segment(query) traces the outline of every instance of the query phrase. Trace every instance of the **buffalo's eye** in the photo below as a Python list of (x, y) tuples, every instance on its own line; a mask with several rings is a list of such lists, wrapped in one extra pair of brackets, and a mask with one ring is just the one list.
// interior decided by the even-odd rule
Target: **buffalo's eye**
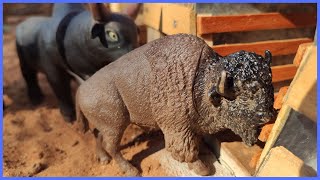
[(109, 31), (105, 32), (107, 33), (107, 39), (112, 42), (117, 42), (119, 39), (117, 33), (113, 31)]

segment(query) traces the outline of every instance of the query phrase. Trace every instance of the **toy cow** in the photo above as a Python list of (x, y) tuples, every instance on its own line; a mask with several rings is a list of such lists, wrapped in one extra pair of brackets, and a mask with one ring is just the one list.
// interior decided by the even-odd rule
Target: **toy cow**
[(265, 58), (254, 53), (242, 51), (223, 57), (214, 52), (204, 41), (192, 35), (178, 34), (158, 39), (132, 51), (98, 71), (78, 88), (76, 99), (77, 120), (84, 123), (84, 130), (88, 130), (88, 122), (100, 131), (97, 140), (97, 155), (101, 161), (109, 162), (113, 158), (127, 175), (138, 175), (139, 171), (123, 158), (120, 152), (119, 144), (125, 128), (131, 123), (144, 127), (161, 130), (164, 135), (165, 147), (175, 159), (181, 162), (188, 162), (190, 167), (199, 175), (209, 175), (209, 170), (198, 157), (201, 138), (204, 134), (213, 134), (226, 129), (230, 129), (241, 137), (247, 145), (253, 145), (257, 140), (259, 126), (269, 121), (274, 116), (273, 101), (274, 101), (272, 79), (270, 66), (271, 60), (271, 53), (266, 51)]
[(137, 28), (133, 20), (137, 15), (140, 5), (134, 4), (130, 6), (126, 10), (126, 14), (111, 13), (109, 9), (102, 4), (89, 4), (90, 10), (88, 12), (82, 4), (72, 3), (68, 4), (58, 3), (53, 6), (52, 17), (33, 17), (28, 19), (17, 26), (16, 35), (16, 45), (17, 51), (20, 61), (20, 65), (23, 76), (27, 84), (28, 95), (32, 103), (36, 105), (42, 102), (43, 96), (37, 81), (37, 72), (43, 72), (46, 76), (58, 100), (60, 110), (66, 121), (70, 121), (75, 120), (75, 115), (74, 106), (71, 94), (70, 85), (71, 78), (75, 78), (79, 81), (86, 79), (102, 67), (115, 60), (126, 53), (137, 47)]

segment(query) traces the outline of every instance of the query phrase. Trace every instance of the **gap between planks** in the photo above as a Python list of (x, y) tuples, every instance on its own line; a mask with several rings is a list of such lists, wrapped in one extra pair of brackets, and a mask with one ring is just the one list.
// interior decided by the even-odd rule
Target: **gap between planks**
[(295, 54), (297, 51), (300, 44), (312, 42), (313, 40), (309, 38), (298, 38), (294, 39), (280, 40), (275, 40), (263, 41), (251, 43), (242, 43), (232, 44), (216, 45), (211, 47), (219, 54), (223, 56), (242, 50), (254, 52), (258, 54), (264, 54), (266, 49), (267, 50), (271, 51), (272, 55), (275, 56), (284, 55)]
[(248, 31), (260, 30), (275, 29), (298, 28), (305, 27), (312, 27), (316, 26), (316, 13), (301, 13), (283, 14), (279, 12), (275, 12), (271, 13), (249, 14), (239, 15), (217, 16), (211, 16), (197, 15), (197, 34), (201, 34), (218, 33), (225, 32)]

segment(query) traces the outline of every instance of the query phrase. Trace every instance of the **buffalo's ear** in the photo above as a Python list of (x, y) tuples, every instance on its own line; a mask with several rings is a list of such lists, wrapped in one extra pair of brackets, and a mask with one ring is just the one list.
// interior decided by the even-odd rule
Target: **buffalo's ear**
[(133, 19), (134, 21), (138, 15), (140, 9), (142, 5), (141, 3), (131, 3), (133, 4), (129, 4), (126, 9), (123, 10), (122, 13), (127, 15)]
[(106, 22), (108, 22), (111, 18), (111, 12), (109, 8), (107, 7), (102, 3), (90, 3), (89, 5), (90, 11), (94, 20), (101, 23)]
[(268, 50), (266, 50), (265, 53), (265, 60), (269, 66), (270, 64), (271, 66), (272, 59), (272, 55), (270, 51)]

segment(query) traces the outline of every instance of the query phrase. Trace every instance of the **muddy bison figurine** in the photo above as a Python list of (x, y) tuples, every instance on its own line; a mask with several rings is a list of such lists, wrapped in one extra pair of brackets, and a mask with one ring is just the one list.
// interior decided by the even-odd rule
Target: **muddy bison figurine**
[(79, 81), (86, 79), (98, 70), (128, 52), (137, 47), (137, 28), (134, 22), (136, 16), (139, 9), (140, 4), (133, 4), (127, 7), (125, 14), (112, 13), (102, 3), (90, 4), (90, 11), (86, 10), (82, 4), (72, 3), (68, 4), (62, 3), (56, 3), (53, 8), (53, 12), (51, 17), (31, 17), (17, 26), (16, 33), (16, 44), (17, 52), (19, 57), (22, 74), (27, 84), (28, 95), (32, 103), (36, 105), (42, 102), (43, 96), (37, 81), (37, 72), (43, 72), (46, 76), (58, 100), (60, 110), (66, 121), (70, 121), (75, 120), (74, 104), (71, 96), (70, 83), (71, 78), (75, 78)]
[(88, 122), (100, 131), (97, 140), (97, 155), (101, 161), (109, 162), (113, 158), (127, 175), (139, 175), (139, 171), (123, 158), (118, 147), (124, 131), (129, 124), (133, 123), (139, 126), (154, 129), (159, 129), (163, 132), (165, 141), (165, 149), (172, 153), (173, 158), (181, 162), (187, 162), (196, 173), (202, 175), (209, 175), (209, 170), (198, 157), (201, 138), (204, 134), (213, 134), (225, 129), (230, 129), (241, 137), (247, 145), (253, 145), (257, 140), (259, 126), (269, 121), (274, 115), (273, 103), (274, 99), (270, 65), (271, 61), (271, 53), (266, 51), (265, 58), (254, 53), (242, 51), (223, 57), (214, 52), (204, 41), (195, 36), (184, 34), (178, 34), (158, 39), (130, 52), (97, 72), (79, 87), (76, 96), (76, 102), (77, 120), (84, 123), (84, 130), (89, 130)]

